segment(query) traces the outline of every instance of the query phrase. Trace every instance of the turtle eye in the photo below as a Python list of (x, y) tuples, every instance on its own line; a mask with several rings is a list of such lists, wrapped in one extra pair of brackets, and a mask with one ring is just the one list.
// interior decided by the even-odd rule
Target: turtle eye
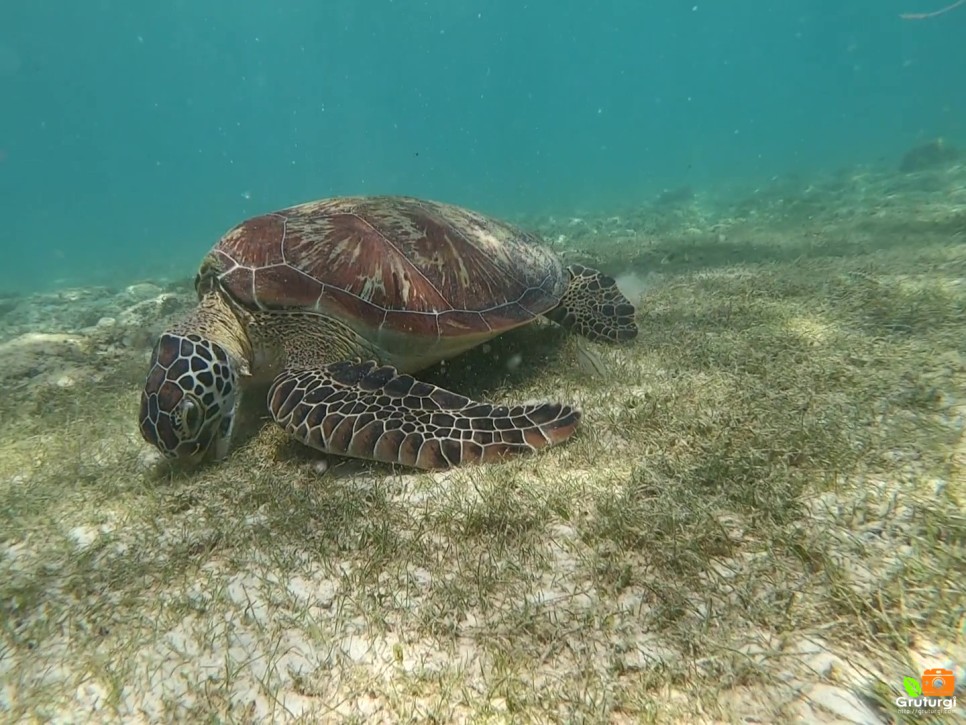
[(190, 395), (184, 398), (180, 407), (179, 425), (184, 435), (192, 437), (199, 432), (202, 422), (202, 411), (199, 401)]

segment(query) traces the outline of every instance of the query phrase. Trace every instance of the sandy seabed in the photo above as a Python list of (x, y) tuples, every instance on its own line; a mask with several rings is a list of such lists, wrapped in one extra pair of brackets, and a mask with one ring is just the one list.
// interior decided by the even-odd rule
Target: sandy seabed
[(891, 722), (904, 678), (930, 667), (948, 667), (964, 682), (963, 612), (966, 331), (966, 167), (947, 162), (911, 174), (853, 168), (821, 179), (782, 178), (723, 200), (688, 188), (605, 214), (521, 220), (567, 258), (613, 273), (639, 307), (640, 337), (628, 348), (578, 345), (550, 324), (521, 329), (424, 376), (451, 389), (496, 402), (552, 397), (577, 402), (586, 414), (577, 438), (542, 454), (497, 465), (427, 475), (356, 462), (324, 462), (254, 417), (244, 442), (225, 464), (190, 472), (171, 471), (142, 443), (135, 428), (138, 397), (152, 341), (160, 330), (194, 303), (190, 279), (141, 281), (118, 288), (77, 288), (30, 296), (0, 296), (0, 718), (11, 721), (492, 721), (550, 720)]

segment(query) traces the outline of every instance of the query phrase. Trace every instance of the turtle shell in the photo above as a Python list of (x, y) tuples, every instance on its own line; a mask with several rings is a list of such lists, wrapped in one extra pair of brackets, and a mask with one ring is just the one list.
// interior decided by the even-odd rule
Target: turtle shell
[(260, 310), (308, 310), (339, 318), (369, 339), (396, 337), (440, 340), (445, 338), (488, 337), (529, 322), (558, 304), (566, 288), (566, 277), (558, 258), (540, 244), (540, 238), (503, 222), (455, 206), (406, 197), (339, 197), (303, 204), (246, 220), (225, 234), (208, 256), (223, 289), (244, 307)]

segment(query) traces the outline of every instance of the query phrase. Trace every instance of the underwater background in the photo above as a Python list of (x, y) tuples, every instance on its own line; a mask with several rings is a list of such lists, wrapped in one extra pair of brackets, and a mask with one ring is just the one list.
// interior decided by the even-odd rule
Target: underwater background
[(708, 193), (766, 182), (777, 174), (804, 174), (860, 163), (894, 166), (902, 152), (922, 139), (966, 136), (966, 7), (923, 22), (902, 19), (900, 13), (937, 10), (923, 0), (790, 0), (781, 4), (652, 2), (446, 1), (229, 2), (225, 0), (146, 2), (44, 0), (0, 5), (0, 246), (3, 250), (0, 291), (30, 291), (72, 284), (123, 283), (142, 277), (188, 277), (220, 233), (247, 216), (328, 195), (402, 193), (445, 200), (511, 218), (526, 214), (571, 214), (612, 208), (684, 186)]
[[(671, 2), (425, 1), (0, 0), (0, 723), (15, 722), (456, 722), (867, 723), (926, 722), (907, 705), (910, 684), (945, 669), (957, 685), (949, 719), (966, 723), (966, 334), (966, 0)], [(327, 195), (403, 193), (452, 202), (508, 219), (543, 237), (561, 261), (609, 274), (636, 308), (636, 341), (613, 346), (580, 339), (544, 318), (419, 372), (419, 380), (491, 406), (546, 400), (581, 409), (580, 429), (565, 444), (491, 465), (426, 472), (326, 454), (299, 443), (271, 421), (263, 391), (247, 384), (228, 458), (207, 466), (170, 465), (140, 431), (141, 401), (157, 340), (197, 308), (193, 272), (221, 233), (247, 217)]]

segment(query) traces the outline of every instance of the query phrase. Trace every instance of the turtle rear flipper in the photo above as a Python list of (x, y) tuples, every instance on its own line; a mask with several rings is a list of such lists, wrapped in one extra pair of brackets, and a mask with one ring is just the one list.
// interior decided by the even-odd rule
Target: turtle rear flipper
[(370, 361), (366, 362), (338, 362), (319, 369), (283, 371), (274, 381), (268, 393), (268, 406), (276, 422), (293, 438), (323, 452), (427, 469), (442, 469), (465, 464), (493, 462), (515, 454), (534, 451), (566, 440), (573, 434), (581, 416), (577, 409), (554, 402), (501, 407), (477, 402)]
[(575, 263), (567, 268), (570, 278), (569, 284), (558, 306), (545, 313), (547, 317), (567, 329), (593, 341), (614, 343), (630, 341), (636, 337), (638, 331), (634, 318), (635, 308), (619, 289), (613, 278), (598, 271)]

